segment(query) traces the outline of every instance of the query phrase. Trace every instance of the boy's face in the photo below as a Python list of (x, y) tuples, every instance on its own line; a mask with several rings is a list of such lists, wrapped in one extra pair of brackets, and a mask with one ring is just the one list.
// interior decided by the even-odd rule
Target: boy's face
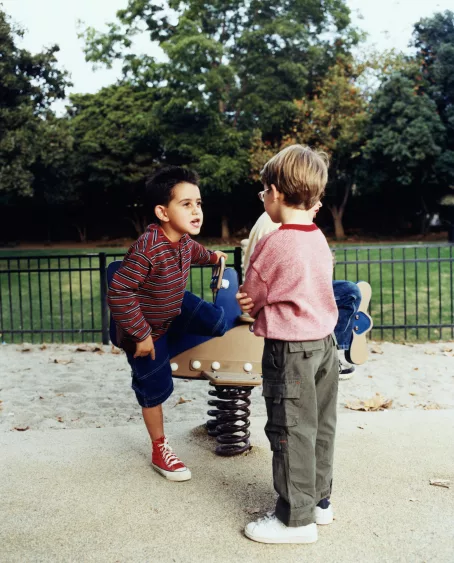
[(188, 183), (181, 183), (174, 186), (172, 199), (167, 206), (157, 206), (155, 210), (163, 228), (173, 238), (177, 240), (187, 233), (191, 235), (195, 235), (199, 234), (203, 221), (203, 217), (201, 197), (198, 186)]

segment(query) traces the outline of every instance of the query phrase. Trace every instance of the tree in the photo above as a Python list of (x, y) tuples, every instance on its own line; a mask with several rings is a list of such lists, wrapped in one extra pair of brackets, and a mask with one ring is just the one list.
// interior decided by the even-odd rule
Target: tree
[(345, 238), (343, 217), (348, 199), (354, 185), (362, 148), (365, 142), (365, 133), (367, 121), (367, 104), (362, 92), (355, 83), (355, 79), (366, 67), (354, 69), (351, 64), (340, 60), (329, 69), (327, 74), (320, 82), (312, 99), (308, 98), (295, 102), (298, 111), (294, 120), (291, 132), (285, 136), (278, 146), (265, 142), (260, 134), (256, 138), (252, 152), (252, 172), (257, 177), (258, 172), (266, 161), (279, 150), (290, 144), (301, 143), (326, 152), (330, 158), (329, 180), (326, 191), (325, 201), (333, 219), (335, 235), (337, 239)]
[(65, 72), (59, 70), (56, 66), (55, 53), (59, 50), (57, 46), (53, 46), (41, 53), (34, 55), (16, 45), (17, 38), (22, 36), (22, 31), (11, 24), (6, 14), (0, 9), (0, 191), (4, 195), (29, 196), (33, 194), (34, 173), (32, 169), (35, 162), (46, 153), (46, 134), (49, 130), (45, 119), (53, 117), (50, 107), (53, 101), (64, 98), (64, 89), (68, 84)]
[[(312, 91), (314, 83), (340, 55), (347, 53), (360, 36), (350, 26), (349, 11), (344, 0), (328, 0), (321, 2), (310, 0), (290, 0), (284, 3), (276, 0), (234, 0), (206, 2), (193, 0), (184, 3), (174, 0), (168, 2), (169, 9), (151, 0), (129, 0), (127, 8), (117, 13), (118, 22), (110, 24), (107, 34), (100, 34), (89, 28), (85, 33), (87, 59), (97, 63), (111, 64), (113, 60), (122, 60), (125, 79), (150, 88), (157, 94), (163, 128), (164, 161), (194, 166), (202, 173), (204, 184), (212, 194), (218, 196), (223, 209), (233, 191), (248, 181), (248, 153), (253, 129), (259, 127), (265, 138), (275, 142), (284, 136), (299, 112), (292, 100), (301, 99)], [(132, 50), (132, 37), (139, 33), (148, 33), (151, 41), (157, 41), (167, 57), (166, 62), (157, 62), (153, 57), (137, 55)], [(224, 212), (224, 234), (226, 234), (226, 216)]]
[(431, 207), (440, 195), (436, 168), (437, 162), (441, 154), (446, 132), (437, 110), (436, 104), (426, 93), (423, 79), (417, 66), (413, 66), (413, 72), (396, 72), (385, 79), (371, 101), (371, 114), (368, 131), (368, 140), (365, 147), (366, 166), (361, 187), (364, 192), (373, 189), (380, 189), (384, 198), (389, 201), (388, 212), (407, 215), (425, 212)]
[(444, 141), (441, 145), (442, 151), (437, 161), (436, 168), (440, 183), (454, 188), (454, 12), (450, 11), (436, 14), (431, 18), (422, 19), (415, 25), (414, 36), (414, 45), (418, 50), (417, 57), (421, 66), (421, 71), (425, 84), (425, 90), (430, 97), (435, 102), (439, 116), (446, 130), (446, 135)]
[(129, 219), (133, 224), (137, 233), (142, 234), (146, 221), (146, 216), (140, 206), (141, 200), (141, 191), (145, 177), (155, 169), (162, 156), (161, 132), (158, 118), (154, 107), (155, 101), (149, 91), (125, 84), (106, 87), (96, 94), (76, 95), (71, 96), (71, 104), (68, 108), (68, 124), (73, 140), (73, 152), (70, 165), (71, 171), (71, 183), (77, 200), (89, 209), (103, 209), (107, 213), (112, 209), (129, 209)]

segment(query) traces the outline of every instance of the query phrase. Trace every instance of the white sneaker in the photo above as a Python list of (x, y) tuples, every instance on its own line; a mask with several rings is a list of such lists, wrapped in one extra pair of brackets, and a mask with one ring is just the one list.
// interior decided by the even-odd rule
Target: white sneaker
[(304, 526), (296, 527), (289, 527), (285, 525), (274, 515), (272, 516), (267, 516), (254, 522), (248, 524), (245, 529), (245, 535), (250, 539), (257, 542), (266, 543), (297, 543), (305, 544), (317, 542), (318, 537), (317, 528), (315, 523)]
[(345, 359), (345, 355), (343, 353), (339, 353), (339, 380), (347, 380), (351, 379), (354, 374), (355, 370), (355, 366), (350, 363)]
[(322, 499), (319, 503), (315, 508), (315, 516), (317, 525), (328, 525), (332, 523), (334, 518), (333, 513), (333, 509), (331, 504), (328, 499)]

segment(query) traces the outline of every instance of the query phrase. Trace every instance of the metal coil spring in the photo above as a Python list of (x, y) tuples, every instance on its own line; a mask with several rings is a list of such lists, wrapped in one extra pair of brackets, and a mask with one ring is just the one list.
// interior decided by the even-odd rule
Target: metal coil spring
[(250, 425), (249, 417), (250, 413), (249, 407), (251, 403), (249, 398), (252, 387), (225, 386), (219, 385), (213, 390), (209, 390), (209, 395), (218, 398), (215, 400), (209, 400), (208, 404), (217, 408), (209, 410), (207, 414), (216, 418), (208, 420), (206, 424), (209, 436), (215, 436), (219, 444), (216, 448), (216, 453), (221, 456), (231, 456), (243, 453), (251, 449), (250, 440), (249, 442), (250, 433), (248, 429)]

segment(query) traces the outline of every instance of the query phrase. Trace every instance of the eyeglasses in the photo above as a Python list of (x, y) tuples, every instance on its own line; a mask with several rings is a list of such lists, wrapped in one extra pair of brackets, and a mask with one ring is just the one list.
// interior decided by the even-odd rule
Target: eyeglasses
[(270, 189), (269, 187), (268, 189), (261, 191), (258, 193), (258, 196), (261, 202), (264, 202), (265, 193), (267, 193)]

